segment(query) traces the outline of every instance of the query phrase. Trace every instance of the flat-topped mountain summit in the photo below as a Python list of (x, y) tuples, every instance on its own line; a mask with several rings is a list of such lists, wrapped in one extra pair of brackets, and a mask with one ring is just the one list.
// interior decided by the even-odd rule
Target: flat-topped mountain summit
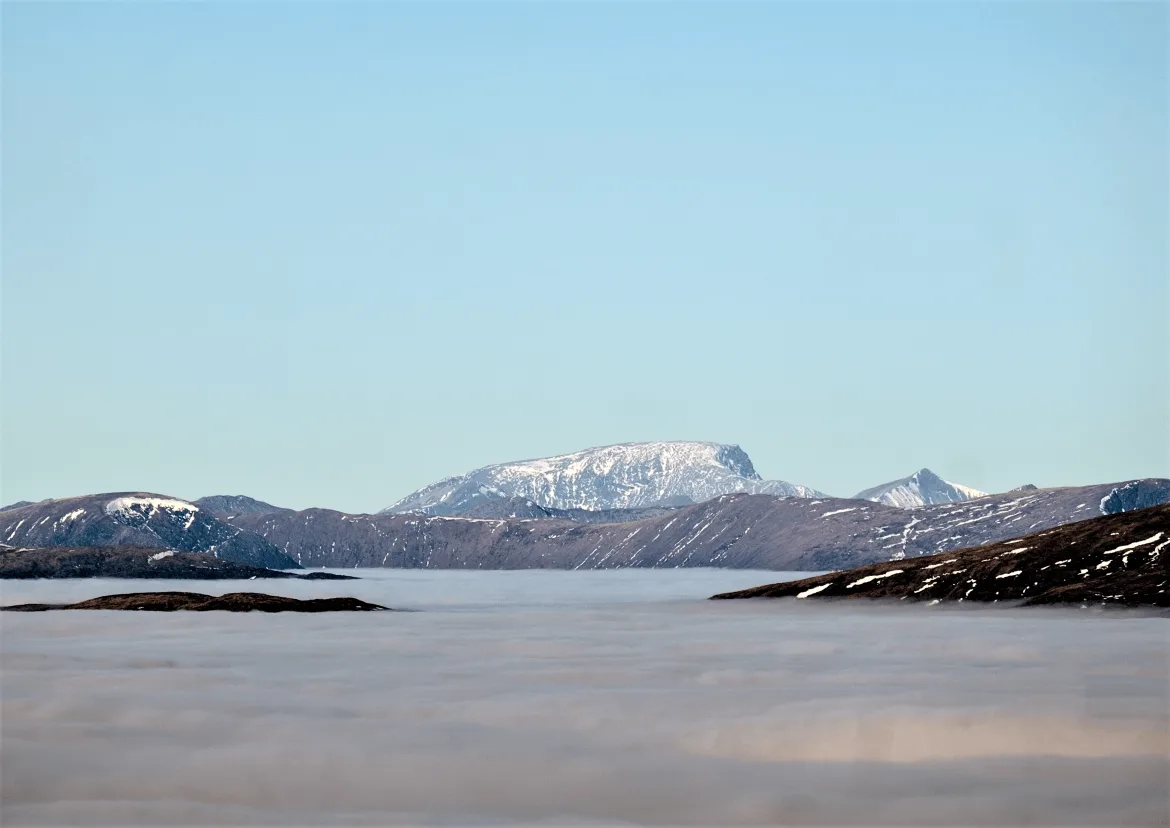
[(748, 455), (739, 446), (705, 442), (675, 441), (617, 444), (551, 457), (491, 465), (433, 483), (411, 494), (382, 511), (394, 513), (412, 512), (435, 515), (461, 515), (494, 499), (524, 498), (544, 508), (598, 511), (684, 505), (703, 502), (724, 494), (741, 493), (802, 497), (822, 496), (815, 489), (778, 480), (764, 480), (756, 471)]

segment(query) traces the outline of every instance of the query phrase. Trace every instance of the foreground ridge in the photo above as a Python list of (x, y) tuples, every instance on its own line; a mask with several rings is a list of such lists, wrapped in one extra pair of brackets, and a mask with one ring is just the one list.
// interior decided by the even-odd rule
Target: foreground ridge
[(887, 562), (805, 579), (715, 595), (713, 599), (760, 598), (894, 598), (935, 603), (944, 601), (1019, 602), (1029, 605), (1065, 603), (1170, 607), (1170, 504), (1070, 524), (1007, 541), (917, 558)]

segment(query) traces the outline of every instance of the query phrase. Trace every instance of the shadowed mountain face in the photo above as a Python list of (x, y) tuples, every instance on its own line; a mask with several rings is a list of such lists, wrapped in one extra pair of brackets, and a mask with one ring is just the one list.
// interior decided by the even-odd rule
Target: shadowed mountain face
[(478, 519), (400, 514), (354, 515), (320, 509), (262, 515), (238, 515), (229, 523), (262, 536), (305, 566), (441, 568), (590, 568), (699, 566), (808, 570), (842, 569), (880, 561), (897, 560), (998, 541), (1100, 515), (1101, 505), (1123, 487), (1135, 501), (1160, 498), (1166, 481), (1015, 492), (909, 510), (863, 500), (788, 498), (732, 494), (641, 520), (617, 524), (573, 522), (568, 520)]
[(460, 517), (491, 519), (511, 518), (537, 520), (565, 520), (584, 523), (626, 523), (659, 516), (674, 511), (675, 507), (652, 507), (621, 509), (593, 510), (579, 508), (561, 509), (545, 507), (525, 498), (495, 498), (485, 500), (467, 509)]
[(424, 487), (382, 511), (387, 512), (463, 516), (491, 501), (523, 498), (548, 509), (599, 511), (682, 505), (703, 502), (720, 495), (739, 492), (804, 497), (821, 496), (815, 490), (781, 481), (765, 481), (757, 474), (747, 454), (739, 446), (679, 441), (624, 444), (595, 448), (560, 456), (489, 466)]
[(57, 610), (105, 610), (171, 612), (177, 611), (280, 612), (318, 612), (387, 610), (389, 608), (348, 597), (313, 599), (299, 599), (256, 593), (230, 593), (220, 596), (183, 592), (160, 592), (156, 593), (131, 593), (103, 596), (72, 604), (28, 604), (0, 607), (6, 611), (29, 612)]
[(1068, 603), (1170, 607), (1170, 505), (1161, 505), (1070, 524), (1008, 541), (926, 557), (879, 564), (812, 578), (775, 584), (713, 596), (717, 599), (752, 598), (894, 598), (918, 601), (1023, 601), (1026, 605)]
[(257, 578), (355, 580), (349, 576), (322, 572), (315, 572), (302, 575), (229, 561), (204, 553), (187, 553), (148, 547), (126, 546), (92, 547), (38, 547), (22, 548), (0, 547), (0, 579), (51, 579), (105, 577), (113, 578), (219, 580)]
[(1170, 502), (1170, 480), (1138, 480), (1116, 487), (1098, 503), (1102, 514), (1114, 514), (1146, 508)]
[(132, 545), (204, 553), (229, 561), (271, 568), (298, 568), (296, 563), (264, 539), (226, 523), (192, 503), (149, 493), (111, 493), (45, 501), (4, 511), (0, 524), (0, 543), (23, 547), (66, 546), (80, 547)]

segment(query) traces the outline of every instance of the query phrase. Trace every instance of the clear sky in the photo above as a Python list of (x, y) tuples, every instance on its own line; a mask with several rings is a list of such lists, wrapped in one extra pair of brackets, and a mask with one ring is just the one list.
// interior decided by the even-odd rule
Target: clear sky
[(486, 464), (629, 440), (698, 439), (740, 443), (762, 474), (845, 495), (928, 466), (949, 479), (990, 490), (1170, 475), (1166, 3), (793, 4), (3, 3), (3, 458), (2, 501), (135, 488), (177, 496), (242, 492), (286, 506), (374, 510), (435, 479)]

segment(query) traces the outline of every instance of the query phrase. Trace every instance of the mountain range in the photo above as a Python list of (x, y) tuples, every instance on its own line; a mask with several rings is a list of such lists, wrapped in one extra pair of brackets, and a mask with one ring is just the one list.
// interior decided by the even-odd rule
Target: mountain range
[(720, 443), (665, 443), (615, 445), (547, 459), (486, 467), (421, 489), (378, 514), (349, 514), (327, 509), (288, 510), (242, 495), (207, 497), (191, 502), (149, 493), (112, 493), (18, 505), (0, 511), (0, 542), (23, 546), (90, 546), (124, 544), (206, 553), (231, 561), (275, 568), (363, 566), (505, 568), (578, 568), (707, 566), (784, 569), (833, 569), (920, 556), (998, 541), (1091, 517), (1149, 507), (1170, 501), (1170, 480), (1150, 479), (1092, 486), (1040, 489), (1030, 485), (1002, 494), (988, 494), (943, 480), (927, 469), (848, 499), (828, 497), (803, 486), (761, 479), (741, 448)]
[(913, 557), (1014, 538), (1027, 533), (1106, 514), (1170, 501), (1170, 480), (1152, 479), (1115, 484), (1047, 489), (991, 495), (971, 501), (904, 509), (866, 500), (733, 494), (619, 524), (560, 519), (500, 518), (494, 519), (388, 513), (353, 515), (325, 509), (237, 515), (224, 521), (262, 537), (305, 566), (443, 568), (584, 568), (710, 566), (740, 568), (824, 570)]

